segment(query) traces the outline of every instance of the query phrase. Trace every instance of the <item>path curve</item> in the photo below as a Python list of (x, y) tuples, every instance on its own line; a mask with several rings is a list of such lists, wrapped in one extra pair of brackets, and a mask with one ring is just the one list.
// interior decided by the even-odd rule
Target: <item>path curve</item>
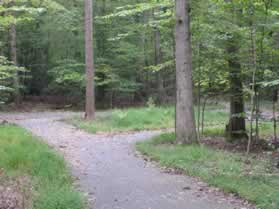
[(70, 166), (79, 186), (83, 192), (86, 192), (90, 203), (90, 208), (99, 209), (237, 209), (248, 208), (238, 199), (232, 196), (225, 195), (221, 192), (213, 188), (207, 189), (205, 185), (192, 178), (180, 175), (171, 174), (164, 172), (152, 163), (146, 161), (135, 155), (134, 144), (136, 141), (145, 140), (159, 133), (158, 131), (144, 131), (135, 133), (111, 135), (93, 135), (80, 130), (59, 120), (66, 117), (70, 117), (77, 113), (43, 112), (45, 113), (2, 114), (0, 118), (11, 121), (29, 130), (35, 135), (39, 136), (51, 146), (63, 153)]

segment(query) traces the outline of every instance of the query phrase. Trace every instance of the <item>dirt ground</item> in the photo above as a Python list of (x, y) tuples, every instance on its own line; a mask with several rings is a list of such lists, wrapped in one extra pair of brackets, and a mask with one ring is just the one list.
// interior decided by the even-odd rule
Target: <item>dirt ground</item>
[(30, 182), (28, 178), (26, 177), (9, 178), (5, 176), (4, 177), (3, 170), (1, 175), (0, 173), (0, 209), (23, 209), (30, 208), (32, 205), (32, 195), (31, 197), (32, 191), (32, 187)]

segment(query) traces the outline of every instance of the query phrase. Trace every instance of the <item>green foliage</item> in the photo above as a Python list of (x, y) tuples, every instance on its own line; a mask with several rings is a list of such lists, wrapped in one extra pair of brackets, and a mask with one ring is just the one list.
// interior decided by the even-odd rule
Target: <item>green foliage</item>
[(153, 10), (157, 8), (163, 9), (167, 9), (168, 7), (172, 7), (172, 2), (169, 0), (158, 1), (156, 0), (152, 0), (145, 3), (141, 3), (137, 4), (121, 6), (116, 8), (114, 13), (105, 16), (99, 17), (97, 18), (102, 19), (108, 19), (118, 17), (129, 17), (142, 14), (144, 12)]
[[(85, 86), (85, 80), (84, 67), (85, 67), (83, 63), (78, 63), (74, 60), (62, 60), (58, 62), (57, 62), (56, 66), (49, 71), (49, 75), (51, 79), (52, 82), (51, 82), (48, 90), (53, 92), (59, 95), (66, 95), (64, 94), (71, 95), (79, 96), (83, 95), (84, 90)], [(67, 90), (71, 89), (71, 91), (70, 92)]]
[[(20, 78), (26, 77), (26, 76), (28, 72), (25, 68), (15, 66), (12, 62), (8, 61), (5, 57), (0, 56), (0, 103), (5, 102), (12, 98), (14, 89), (17, 88), (19, 88), (14, 86), (14, 79), (17, 74), (21, 75)], [(22, 89), (25, 87), (23, 86), (19, 86), (20, 89)]]
[(169, 68), (173, 68), (175, 63), (174, 62), (172, 59), (171, 61), (167, 61), (164, 63), (163, 63), (156, 65), (151, 65), (147, 67), (145, 67), (145, 69), (150, 70), (153, 72), (163, 71), (164, 70)]
[(279, 85), (279, 80), (272, 80), (274, 81), (264, 82), (260, 83), (264, 86), (262, 87), (275, 87)]
[[(168, 0), (137, 1), (133, 0), (120, 0), (118, 1), (98, 1), (94, 2), (95, 21), (94, 26), (94, 43), (96, 74), (96, 94), (99, 102), (113, 104), (112, 100), (120, 98), (127, 100), (134, 98), (135, 102), (145, 103), (149, 97), (158, 98), (158, 76), (163, 80), (163, 89), (167, 96), (173, 100), (175, 82), (174, 47), (175, 43), (174, 30), (175, 23), (174, 12), (174, 1)], [(278, 17), (278, 2), (257, 0), (249, 1), (234, 1), (230, 2), (213, 0), (191, 2), (193, 59), (193, 76), (196, 96), (198, 86), (203, 97), (218, 95), (229, 96), (230, 78), (228, 58), (232, 57), (237, 59), (241, 65), (241, 74), (246, 90), (250, 89), (252, 68), (251, 59), (251, 30), (254, 30), (257, 74), (256, 79), (257, 83), (278, 80)], [(27, 88), (31, 94), (56, 94), (60, 92), (71, 92), (69, 81), (74, 82), (73, 92), (77, 92), (84, 88), (83, 71), (75, 69), (72, 74), (68, 65), (84, 63), (83, 11), (83, 0), (32, 0), (14, 1), (6, 0), (0, 2), (0, 29), (2, 54), (9, 58), (9, 38), (6, 34), (10, 25), (16, 23), (18, 32), (17, 43), (19, 64), (31, 70), (32, 77)], [(161, 58), (160, 63), (156, 63), (155, 36), (155, 31), (160, 32), (160, 42)], [(227, 44), (230, 40), (235, 40), (235, 44), (239, 47), (238, 54), (228, 54), (226, 50)], [(241, 15), (233, 15), (233, 11), (241, 11)], [(63, 70), (65, 77), (59, 71), (64, 66), (67, 70)], [(270, 89), (266, 88), (262, 93), (266, 93)], [(63, 60), (70, 62), (62, 64)], [(59, 79), (54, 78), (57, 74)], [(249, 91), (244, 91), (249, 95)]]
[(26, 22), (31, 21), (39, 15), (46, 11), (45, 10), (44, 8), (38, 7), (37, 8), (33, 7), (33, 3), (30, 1), (15, 1), (8, 0), (4, 1), (1, 1), (0, 4), (0, 25), (6, 27), (7, 27), (12, 24), (18, 24), (22, 22)]
[(175, 135), (171, 133), (172, 134), (163, 134), (160, 136), (154, 138), (150, 141), (137, 143), (137, 147), (139, 151), (155, 160), (160, 162), (164, 166), (171, 167), (182, 170), (187, 174), (192, 176), (196, 176), (207, 182), (211, 185), (221, 188), (228, 192), (233, 192), (255, 203), (260, 208), (278, 209), (279, 203), (277, 196), (279, 195), (279, 180), (278, 173), (269, 169), (269, 163), (268, 159), (255, 159), (252, 157), (248, 159), (239, 154), (213, 149), (203, 145), (192, 145), (188, 146), (176, 145), (171, 145), (175, 140)]
[(68, 170), (62, 157), (56, 154), (45, 144), (36, 139), (23, 129), (12, 125), (0, 126), (0, 166), (8, 176), (27, 176), (31, 178), (33, 190), (32, 192), (33, 200), (33, 208), (38, 209), (51, 209), (55, 208), (60, 209), (81, 209), (85, 208), (81, 195), (74, 191), (71, 178)]

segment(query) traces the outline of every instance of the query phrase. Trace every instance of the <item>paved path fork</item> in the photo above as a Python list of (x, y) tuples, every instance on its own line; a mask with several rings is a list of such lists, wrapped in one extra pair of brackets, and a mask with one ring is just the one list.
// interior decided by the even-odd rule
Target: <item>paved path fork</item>
[(96, 209), (239, 209), (244, 208), (236, 198), (218, 194), (200, 191), (201, 186), (195, 179), (185, 176), (172, 174), (164, 172), (152, 163), (146, 161), (135, 155), (134, 143), (138, 141), (145, 140), (159, 133), (156, 131), (146, 131), (134, 133), (111, 135), (93, 135), (77, 129), (58, 120), (69, 115), (61, 113), (27, 113), (20, 115), (5, 116), (6, 119), (11, 120), (29, 130), (35, 135), (39, 136), (50, 145), (54, 147), (62, 153), (68, 162), (77, 181), (83, 191), (87, 193), (90, 201), (90, 207)]

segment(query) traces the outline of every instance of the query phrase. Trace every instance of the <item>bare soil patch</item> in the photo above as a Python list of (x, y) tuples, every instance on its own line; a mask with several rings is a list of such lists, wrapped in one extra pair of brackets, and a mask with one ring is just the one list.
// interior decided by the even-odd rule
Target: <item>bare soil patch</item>
[(3, 209), (23, 209), (30, 208), (32, 205), (32, 196), (31, 198), (32, 191), (32, 187), (30, 181), (28, 177), (22, 177), (12, 178), (5, 176), (3, 171), (1, 171), (0, 176), (0, 208)]

